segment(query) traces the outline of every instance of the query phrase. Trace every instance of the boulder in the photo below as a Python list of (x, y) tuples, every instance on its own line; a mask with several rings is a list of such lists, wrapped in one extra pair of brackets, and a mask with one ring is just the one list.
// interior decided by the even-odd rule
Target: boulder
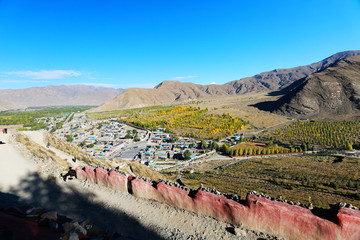
[(55, 211), (48, 211), (50, 212), (46, 212), (41, 215), (41, 219), (46, 219), (54, 221), (57, 221), (57, 212)]

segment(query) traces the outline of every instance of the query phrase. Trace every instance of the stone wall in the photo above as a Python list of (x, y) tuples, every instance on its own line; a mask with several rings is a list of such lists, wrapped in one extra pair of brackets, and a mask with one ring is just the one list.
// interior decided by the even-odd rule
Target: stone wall
[(236, 194), (222, 194), (215, 190), (205, 189), (201, 187), (196, 190), (168, 181), (161, 180), (157, 182), (144, 178), (139, 177), (135, 178), (130, 176), (129, 178), (123, 173), (111, 170), (87, 166), (85, 167), (76, 169), (78, 179), (88, 181), (117, 190), (131, 194), (137, 197), (159, 201), (186, 210), (213, 217), (219, 220), (251, 229), (265, 232), (293, 239), (339, 239), (360, 240), (360, 212), (357, 208), (345, 203), (340, 203), (334, 206), (330, 209), (314, 209), (310, 206), (306, 207), (300, 203), (277, 199), (272, 198), (266, 195), (250, 192), (247, 196), (245, 200), (241, 200)]

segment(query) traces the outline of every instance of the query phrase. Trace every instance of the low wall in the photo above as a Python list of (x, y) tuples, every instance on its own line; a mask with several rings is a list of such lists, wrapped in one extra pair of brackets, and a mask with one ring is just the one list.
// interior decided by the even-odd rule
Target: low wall
[(255, 192), (248, 194), (245, 200), (240, 200), (237, 195), (233, 195), (221, 194), (215, 190), (203, 189), (193, 190), (169, 181), (163, 181), (155, 182), (145, 178), (135, 178), (131, 177), (127, 178), (125, 174), (112, 170), (108, 170), (88, 166), (76, 169), (78, 179), (89, 181), (118, 190), (123, 192), (127, 192), (137, 197), (164, 202), (175, 207), (213, 217), (222, 221), (256, 230), (289, 238), (290, 239), (339, 239), (360, 240), (360, 212), (357, 208), (341, 203), (328, 210), (326, 209), (311, 209), (281, 200), (271, 200), (268, 196), (258, 194)]

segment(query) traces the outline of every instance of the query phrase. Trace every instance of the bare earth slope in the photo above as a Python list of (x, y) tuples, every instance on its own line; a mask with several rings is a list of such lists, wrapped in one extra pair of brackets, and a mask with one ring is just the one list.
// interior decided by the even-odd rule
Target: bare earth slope
[(20, 109), (24, 108), (23, 106), (16, 104), (12, 102), (7, 101), (3, 99), (0, 99), (0, 111), (12, 110), (16, 109)]
[(36, 87), (20, 89), (6, 89), (0, 90), (0, 98), (21, 105), (28, 107), (45, 106), (82, 105), (99, 105), (111, 99), (117, 95), (122, 92), (122, 89), (118, 89), (98, 87), (83, 85), (62, 85), (60, 86), (54, 86)]
[(234, 81), (221, 85), (202, 85), (191, 83), (184, 83), (176, 81), (165, 81), (156, 86), (154, 89), (128, 89), (111, 100), (105, 103), (99, 107), (92, 110), (96, 112), (107, 111), (122, 109), (136, 108), (148, 106), (160, 105), (209, 98), (231, 96), (248, 93), (268, 92), (285, 88), (294, 82), (308, 76), (313, 73), (320, 71), (343, 58), (360, 54), (360, 51), (345, 51), (333, 55), (319, 62), (300, 67), (285, 69), (277, 69), (269, 72), (265, 72), (254, 76)]
[(302, 116), (313, 117), (320, 116), (324, 117), (329, 116), (343, 116), (347, 115), (360, 114), (360, 56), (354, 56), (342, 60), (334, 64), (322, 71), (305, 78), (301, 84), (282, 97), (276, 102), (268, 105), (276, 106), (272, 110), (276, 112), (291, 116)]

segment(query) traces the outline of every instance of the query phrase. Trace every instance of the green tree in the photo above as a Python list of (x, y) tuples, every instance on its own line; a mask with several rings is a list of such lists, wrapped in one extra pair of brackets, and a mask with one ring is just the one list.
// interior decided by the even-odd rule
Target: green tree
[(65, 135), (66, 141), (68, 142), (72, 142), (73, 141), (73, 137), (70, 135)]
[(172, 136), (171, 139), (171, 140), (173, 143), (178, 141), (180, 139), (176, 136)]
[(235, 156), (239, 156), (239, 149), (236, 149), (235, 152)]
[(205, 141), (203, 139), (201, 142), (200, 148), (201, 146), (201, 149), (207, 149), (207, 145)]
[(347, 142), (345, 146), (345, 149), (348, 150), (353, 150), (353, 147), (351, 143), (349, 142)]
[(248, 155), (248, 150), (246, 148), (243, 153), (243, 155)]
[(225, 153), (229, 153), (229, 148), (228, 144), (224, 143), (221, 148), (221, 151)]
[(242, 156), (243, 154), (243, 149), (239, 149), (239, 156)]
[(185, 160), (189, 160), (191, 158), (190, 155), (191, 157), (191, 152), (189, 150), (185, 150), (183, 154), (183, 156)]
[(230, 155), (233, 156), (234, 156), (234, 149), (230, 149)]
[(126, 139), (128, 139), (132, 138), (131, 134), (129, 133), (128, 132), (125, 136)]

